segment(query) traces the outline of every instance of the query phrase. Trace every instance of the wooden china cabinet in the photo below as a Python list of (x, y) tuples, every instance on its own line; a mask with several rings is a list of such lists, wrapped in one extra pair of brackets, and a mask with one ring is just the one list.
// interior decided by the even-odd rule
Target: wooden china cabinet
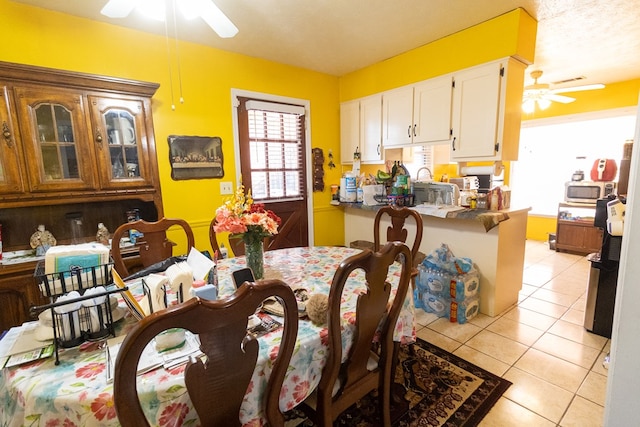
[[(57, 238), (59, 244), (78, 243), (78, 236), (71, 233), (70, 220), (82, 223), (80, 241), (94, 241), (98, 223), (103, 222), (111, 232), (127, 219), (126, 212), (136, 208), (144, 220), (156, 220), (163, 215), (151, 106), (151, 100), (159, 84), (9, 63), (0, 62), (0, 197), (0, 217), (4, 252), (30, 249), (30, 237), (41, 223)], [(29, 306), (45, 303), (37, 288), (33, 275), (36, 262), (0, 265), (0, 331), (28, 320)]]

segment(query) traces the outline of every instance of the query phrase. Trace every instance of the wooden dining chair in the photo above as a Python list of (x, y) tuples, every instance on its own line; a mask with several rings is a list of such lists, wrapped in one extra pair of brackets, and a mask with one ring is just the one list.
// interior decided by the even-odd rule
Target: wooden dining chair
[[(233, 252), (234, 256), (241, 256), (245, 255), (245, 246), (243, 240), (240, 238), (234, 238), (230, 233), (228, 240), (231, 251)], [(214, 227), (216, 222), (215, 218), (210, 222), (209, 233), (210, 243), (214, 254), (216, 251), (220, 254), (219, 242), (218, 244), (217, 234), (214, 229)], [(270, 243), (271, 241), (270, 237), (266, 237), (263, 242), (265, 251), (269, 250)]]
[(116, 360), (114, 380), (114, 400), (116, 412), (121, 425), (136, 427), (149, 425), (141, 407), (136, 388), (136, 373), (139, 359), (148, 343), (161, 332), (171, 328), (183, 328), (199, 335), (202, 351), (207, 357), (190, 360), (184, 370), (185, 384), (192, 403), (203, 426), (240, 426), (239, 415), (242, 402), (252, 378), (258, 356), (259, 346), (257, 339), (247, 331), (248, 319), (267, 297), (275, 297), (284, 306), (284, 321), (282, 337), (268, 380), (263, 403), (264, 413), (270, 427), (284, 426), (284, 417), (279, 407), (279, 396), (294, 348), (298, 327), (297, 303), (291, 287), (279, 280), (265, 280), (256, 282), (246, 282), (231, 296), (225, 299), (212, 301), (194, 298), (186, 302), (152, 314), (135, 325), (123, 341)]
[[(391, 241), (399, 241), (407, 244), (409, 231), (404, 227), (408, 218), (413, 218), (416, 229), (412, 242), (407, 245), (411, 248), (412, 260), (412, 286), (415, 290), (415, 281), (418, 274), (418, 266), (421, 260), (419, 250), (421, 244), (423, 233), (423, 225), (422, 216), (414, 210), (404, 207), (384, 206), (377, 211), (374, 221), (374, 251), (379, 251), (381, 246), (385, 243)], [(386, 230), (386, 239), (383, 244), (381, 225), (382, 218), (390, 217), (391, 225)]]
[[(337, 269), (330, 288), (328, 305), (328, 340), (329, 344), (328, 359), (323, 369), (318, 387), (301, 408), (317, 426), (329, 427), (340, 413), (373, 390), (378, 390), (378, 397), (384, 426), (390, 426), (390, 409), (391, 387), (395, 370), (393, 332), (406, 296), (410, 281), (411, 261), (411, 253), (408, 247), (400, 242), (389, 242), (378, 253), (367, 249), (344, 260)], [(366, 292), (358, 296), (355, 320), (349, 320), (356, 327), (353, 336), (354, 340), (345, 358), (342, 348), (342, 329), (344, 321), (341, 311), (342, 293), (348, 278), (352, 272), (359, 269), (363, 270), (365, 274)], [(389, 267), (397, 260), (402, 266), (396, 293), (390, 304), (392, 286), (387, 280)]]
[[(113, 232), (111, 254), (114, 263), (114, 267), (120, 276), (124, 278), (135, 272), (135, 271), (166, 259), (172, 256), (175, 243), (169, 240), (166, 233), (169, 228), (174, 226), (181, 227), (186, 235), (187, 241), (187, 253), (193, 247), (195, 247), (195, 241), (192, 229), (186, 221), (181, 219), (162, 218), (155, 222), (149, 222), (142, 220), (124, 223)], [(136, 242), (136, 246), (139, 251), (139, 258), (125, 256), (127, 250), (120, 247), (119, 242), (124, 236), (128, 237), (131, 230), (136, 230), (144, 234)]]

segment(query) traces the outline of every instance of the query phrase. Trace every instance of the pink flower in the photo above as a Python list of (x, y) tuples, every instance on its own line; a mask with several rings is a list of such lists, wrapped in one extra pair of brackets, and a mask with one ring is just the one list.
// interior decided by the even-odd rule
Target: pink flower
[(173, 403), (166, 407), (162, 412), (159, 422), (161, 426), (181, 426), (185, 418), (189, 411), (187, 405), (183, 403)]
[(232, 234), (242, 235), (245, 239), (245, 242), (260, 240), (265, 237), (277, 234), (281, 219), (271, 211), (265, 209), (264, 204), (258, 203), (254, 203), (251, 194), (251, 190), (245, 195), (244, 190), (244, 186), (240, 185), (235, 192), (233, 197), (216, 210), (216, 222), (214, 226), (214, 232), (228, 232)]
[(75, 375), (79, 378), (91, 378), (96, 376), (104, 371), (105, 367), (104, 363), (90, 363), (77, 369)]
[(309, 392), (309, 382), (307, 381), (301, 381), (303, 382), (296, 383), (293, 395), (295, 400), (300, 402), (302, 401), (308, 396)]
[(108, 393), (101, 393), (91, 404), (91, 410), (94, 414), (95, 418), (100, 421), (106, 418), (108, 420), (116, 418), (116, 412), (114, 404), (112, 395)]

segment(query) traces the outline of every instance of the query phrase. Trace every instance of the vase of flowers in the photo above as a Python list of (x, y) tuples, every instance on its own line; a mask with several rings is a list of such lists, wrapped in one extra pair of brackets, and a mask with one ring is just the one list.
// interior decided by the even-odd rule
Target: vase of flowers
[(216, 223), (214, 227), (214, 232), (231, 232), (230, 238), (242, 238), (245, 245), (245, 254), (247, 266), (252, 269), (255, 278), (260, 279), (264, 277), (263, 242), (266, 237), (277, 234), (281, 219), (270, 210), (265, 209), (264, 204), (254, 203), (250, 188), (245, 195), (245, 186), (239, 185), (231, 199), (227, 200), (223, 205), (216, 210)]

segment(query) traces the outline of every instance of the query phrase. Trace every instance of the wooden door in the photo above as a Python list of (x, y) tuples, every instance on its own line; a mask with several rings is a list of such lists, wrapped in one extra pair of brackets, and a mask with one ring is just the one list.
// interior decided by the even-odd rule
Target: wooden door
[(270, 240), (268, 249), (276, 249), (293, 247), (308, 246), (308, 218), (307, 201), (308, 195), (306, 186), (307, 178), (306, 162), (305, 115), (297, 116), (297, 121), (288, 113), (246, 109), (246, 98), (240, 98), (240, 104), (238, 108), (238, 117), (240, 157), (242, 181), (246, 188), (251, 188), (255, 203), (264, 203), (266, 208), (271, 210), (282, 219), (279, 229), (279, 233)]
[(18, 127), (14, 125), (13, 118), (11, 114), (9, 95), (7, 87), (0, 84), (0, 123), (2, 135), (0, 137), (0, 193), (21, 193), (25, 190), (23, 185), (21, 176), (22, 172), (22, 163), (21, 159), (22, 155), (20, 150), (19, 139), (16, 133)]

